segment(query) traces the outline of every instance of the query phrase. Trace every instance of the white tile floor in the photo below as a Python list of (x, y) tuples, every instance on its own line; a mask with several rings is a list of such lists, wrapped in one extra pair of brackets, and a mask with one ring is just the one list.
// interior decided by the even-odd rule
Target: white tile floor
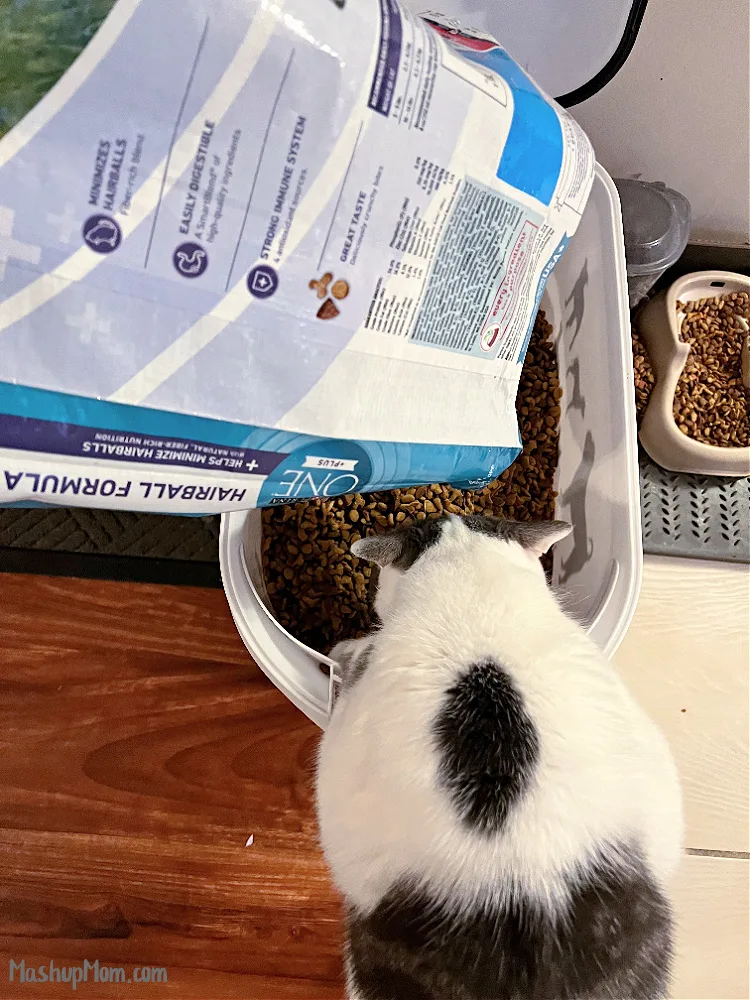
[(641, 594), (637, 614), (614, 660), (636, 696), (668, 735), (681, 772), (686, 808), (686, 854), (674, 887), (678, 932), (678, 957), (672, 995), (677, 1000), (750, 1000), (750, 832), (748, 800), (750, 705), (747, 685), (750, 668), (750, 567), (744, 566), (646, 556)]

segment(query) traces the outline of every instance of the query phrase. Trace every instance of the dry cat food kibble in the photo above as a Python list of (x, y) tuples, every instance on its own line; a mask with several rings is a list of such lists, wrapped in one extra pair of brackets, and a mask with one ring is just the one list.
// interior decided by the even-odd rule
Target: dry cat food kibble
[(553, 487), (557, 460), (562, 391), (558, 381), (556, 353), (550, 338), (552, 328), (541, 311), (536, 319), (522, 373), (516, 402), (523, 452), (500, 477), (481, 491), (462, 491), (447, 485), (421, 486), (364, 495), (352, 494), (326, 500), (318, 499), (263, 510), (263, 561), (268, 593), (279, 622), (300, 640), (319, 652), (327, 652), (336, 641), (364, 634), (372, 625), (368, 590), (371, 566), (350, 554), (350, 545), (362, 536), (450, 513), (488, 514), (520, 520), (541, 520), (554, 518), (556, 494)]
[(655, 377), (647, 350), (641, 339), (637, 326), (637, 320), (633, 320), (631, 327), (634, 371), (635, 401), (637, 420), (639, 425), (647, 407), (655, 382)]
[(681, 339), (690, 345), (690, 353), (675, 393), (674, 417), (680, 430), (695, 440), (721, 447), (750, 447), (750, 389), (742, 382), (742, 359), (743, 345), (750, 329), (750, 296), (742, 291), (724, 296), (677, 304), (677, 311), (685, 314), (681, 327)]

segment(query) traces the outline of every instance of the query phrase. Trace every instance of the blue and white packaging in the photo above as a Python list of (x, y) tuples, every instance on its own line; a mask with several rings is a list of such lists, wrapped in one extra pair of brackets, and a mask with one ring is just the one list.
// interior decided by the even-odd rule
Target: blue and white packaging
[(528, 339), (546, 279), (577, 227), (593, 181), (594, 155), (582, 131), (489, 36), (462, 31), (436, 16), (415, 17), (390, 0), (118, 0), (72, 64), (0, 140), (0, 500), (180, 513), (205, 513), (436, 481), (481, 487), (498, 475), (521, 451), (514, 400)]

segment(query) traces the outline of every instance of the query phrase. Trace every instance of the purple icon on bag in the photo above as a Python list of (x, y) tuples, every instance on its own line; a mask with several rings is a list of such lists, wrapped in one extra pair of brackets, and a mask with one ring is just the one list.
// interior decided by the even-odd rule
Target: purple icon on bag
[(186, 242), (177, 247), (173, 255), (173, 263), (178, 273), (187, 278), (197, 278), (207, 270), (209, 260), (207, 252), (198, 243)]
[(122, 231), (117, 222), (107, 215), (100, 213), (89, 217), (83, 225), (83, 237), (87, 245), (94, 251), (101, 254), (109, 254), (118, 248), (122, 240)]
[(278, 272), (273, 268), (267, 265), (257, 265), (248, 273), (247, 280), (247, 286), (250, 294), (259, 299), (265, 299), (270, 297), (276, 292), (279, 282)]

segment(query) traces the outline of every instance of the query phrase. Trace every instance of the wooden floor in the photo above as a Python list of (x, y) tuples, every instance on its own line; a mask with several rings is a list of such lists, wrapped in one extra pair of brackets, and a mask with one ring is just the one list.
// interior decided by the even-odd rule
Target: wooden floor
[(750, 784), (750, 700), (748, 688), (750, 661), (750, 565), (650, 556), (645, 558), (643, 581), (636, 615), (613, 661), (632, 692), (664, 732), (673, 751), (681, 777), (685, 807), (685, 856), (672, 888), (677, 920), (676, 963), (672, 995), (677, 1000), (748, 1000), (750, 993), (750, 818), (748, 795)]
[[(318, 732), (253, 666), (236, 632), (221, 591), (0, 574), (0, 997), (67, 997), (71, 986), (8, 982), (11, 961), (29, 968), (80, 965), (86, 960), (135, 976), (135, 966), (166, 970), (168, 980), (151, 986), (85, 983), (76, 995), (91, 997), (159, 996), (185, 1000), (342, 998), (340, 913), (316, 844), (312, 799), (312, 772)], [(747, 569), (654, 558), (647, 560), (639, 610), (615, 661), (631, 689), (668, 735), (682, 773), (686, 800), (688, 850), (674, 891), (678, 920), (678, 957), (673, 996), (679, 1000), (747, 1000), (750, 996), (748, 814), (748, 619), (750, 580)]]
[(87, 983), (79, 988), (83, 997), (140, 995), (215, 1000), (222, 998), (341, 998), (340, 913), (316, 843), (311, 780), (319, 731), (254, 668), (235, 630), (222, 591), (0, 574), (0, 997), (67, 996), (71, 987), (8, 983), (9, 962), (67, 966), (98, 959), (101, 967), (123, 967), (132, 978), (133, 966), (167, 968), (168, 984), (131, 987)]

